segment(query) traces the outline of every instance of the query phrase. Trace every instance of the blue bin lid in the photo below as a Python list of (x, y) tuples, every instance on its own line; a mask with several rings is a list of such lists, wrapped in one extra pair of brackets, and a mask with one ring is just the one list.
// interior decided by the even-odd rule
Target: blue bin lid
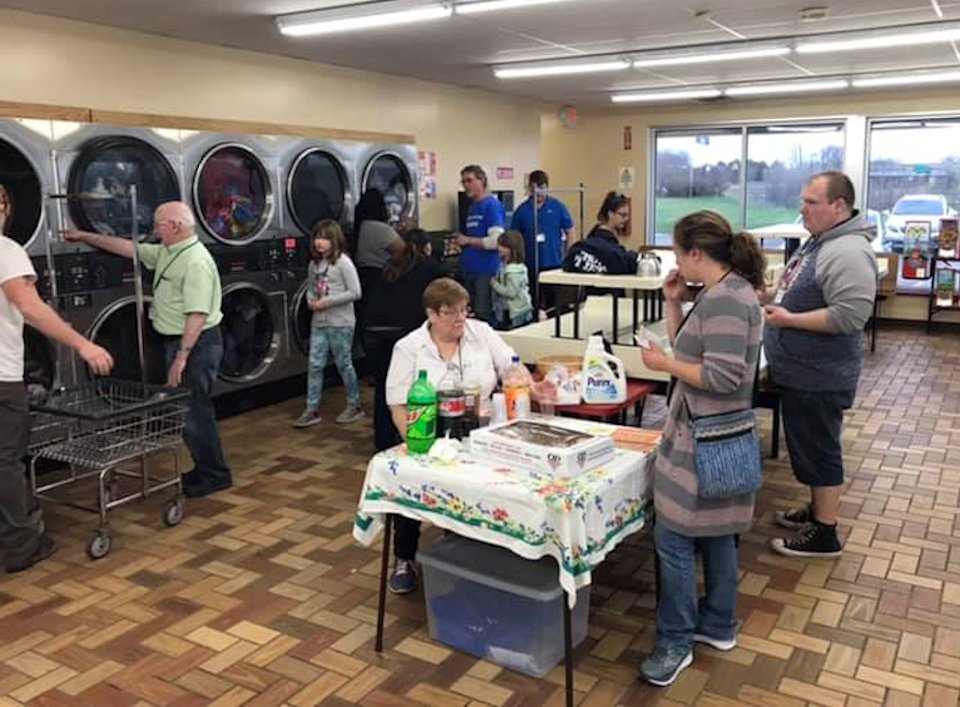
[(447, 535), (428, 547), (418, 552), (417, 559), (421, 564), (493, 588), (539, 601), (548, 602), (558, 598), (564, 593), (559, 584), (558, 564), (553, 557), (546, 557), (535, 560), (527, 560), (504, 548), (454, 535)]

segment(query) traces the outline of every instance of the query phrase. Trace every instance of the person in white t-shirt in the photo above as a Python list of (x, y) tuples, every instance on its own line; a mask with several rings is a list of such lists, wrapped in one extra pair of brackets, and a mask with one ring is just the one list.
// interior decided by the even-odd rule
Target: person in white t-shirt
[(55, 542), (44, 533), (40, 511), (31, 513), (23, 459), (26, 454), (30, 427), (26, 390), (23, 379), (24, 363), (23, 325), (25, 321), (44, 334), (76, 350), (95, 374), (106, 375), (113, 368), (113, 360), (109, 352), (80, 335), (65, 322), (40, 298), (35, 287), (36, 273), (27, 253), (20, 244), (2, 234), (12, 207), (8, 193), (0, 184), (0, 432), (0, 548), (5, 550), (4, 565), (7, 572), (17, 572), (27, 569), (50, 556), (55, 550)]

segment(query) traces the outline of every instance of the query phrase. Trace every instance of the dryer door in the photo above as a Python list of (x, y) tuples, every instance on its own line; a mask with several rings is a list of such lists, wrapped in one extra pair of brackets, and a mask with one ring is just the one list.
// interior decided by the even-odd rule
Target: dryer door
[(293, 338), (298, 350), (305, 356), (309, 356), (311, 330), (312, 324), (312, 313), (308, 307), (306, 294), (309, 283), (305, 281), (298, 290), (293, 298), (290, 311), (291, 327)]
[(176, 172), (161, 152), (146, 141), (131, 136), (104, 136), (91, 139), (84, 143), (76, 160), (72, 163), (68, 178), (68, 192), (83, 197), (68, 200), (70, 216), (78, 228), (110, 235), (127, 235), (133, 232), (129, 186), (137, 186), (137, 230), (140, 235), (152, 233), (154, 211), (161, 203), (182, 199)]
[(220, 379), (234, 383), (251, 383), (260, 379), (269, 368), (278, 354), (282, 322), (277, 321), (270, 299), (265, 291), (252, 283), (238, 282), (224, 288), (222, 303), (223, 319), (220, 326), (223, 338), (223, 357), (220, 368)]
[(373, 187), (383, 195), (388, 211), (391, 224), (413, 214), (416, 198), (413, 192), (413, 178), (399, 155), (389, 152), (382, 152), (372, 158), (366, 167), (362, 183), (362, 192)]
[(339, 161), (331, 154), (318, 148), (311, 148), (298, 155), (290, 170), (287, 191), (290, 211), (297, 226), (306, 235), (311, 235), (313, 227), (323, 219), (343, 220), (347, 180), (345, 172)]
[[(115, 365), (110, 377), (122, 380), (141, 381), (141, 369), (136, 334), (136, 305), (134, 297), (128, 296), (117, 300), (98, 315), (88, 333), (88, 338), (109, 351), (114, 359)], [(164, 339), (153, 329), (147, 315), (152, 298), (146, 296), (144, 315), (144, 353), (147, 372), (147, 382), (153, 384), (164, 384), (167, 378), (167, 369), (164, 354)], [(91, 377), (88, 369), (87, 376)]]
[(224, 143), (213, 148), (203, 157), (194, 176), (193, 189), (194, 204), (202, 226), (215, 238), (228, 245), (239, 245), (248, 243), (262, 234), (272, 215), (274, 198), (269, 177), (265, 167), (252, 150), (244, 145), (233, 143)]
[(26, 156), (13, 144), (0, 137), (0, 182), (6, 194), (0, 193), (0, 201), (5, 201), (0, 206), (0, 211), (6, 211), (6, 220), (0, 232), (26, 247), (34, 240), (41, 228), (43, 208), (43, 196), (41, 183), (35, 168)]

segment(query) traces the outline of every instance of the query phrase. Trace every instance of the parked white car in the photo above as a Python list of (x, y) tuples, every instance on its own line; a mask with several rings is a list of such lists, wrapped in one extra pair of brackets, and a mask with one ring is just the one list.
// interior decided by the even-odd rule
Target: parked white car
[(885, 248), (894, 252), (902, 252), (903, 248), (904, 232), (906, 223), (912, 221), (925, 221), (931, 223), (931, 245), (935, 245), (939, 235), (940, 223), (940, 218), (957, 215), (955, 211), (949, 207), (945, 196), (937, 194), (913, 194), (902, 196), (886, 216), (884, 235), (884, 244)]

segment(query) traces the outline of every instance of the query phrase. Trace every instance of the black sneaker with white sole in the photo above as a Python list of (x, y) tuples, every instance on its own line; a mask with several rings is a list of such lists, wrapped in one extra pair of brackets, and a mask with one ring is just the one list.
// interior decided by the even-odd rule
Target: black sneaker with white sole
[(798, 530), (807, 523), (811, 522), (813, 518), (811, 506), (809, 505), (785, 511), (776, 511), (774, 519), (776, 524), (782, 527), (793, 530)]
[(771, 546), (774, 551), (782, 555), (794, 557), (825, 558), (836, 558), (842, 555), (842, 547), (837, 536), (835, 525), (825, 525), (816, 521), (811, 521), (800, 528), (796, 536), (792, 538), (778, 538), (771, 540)]

